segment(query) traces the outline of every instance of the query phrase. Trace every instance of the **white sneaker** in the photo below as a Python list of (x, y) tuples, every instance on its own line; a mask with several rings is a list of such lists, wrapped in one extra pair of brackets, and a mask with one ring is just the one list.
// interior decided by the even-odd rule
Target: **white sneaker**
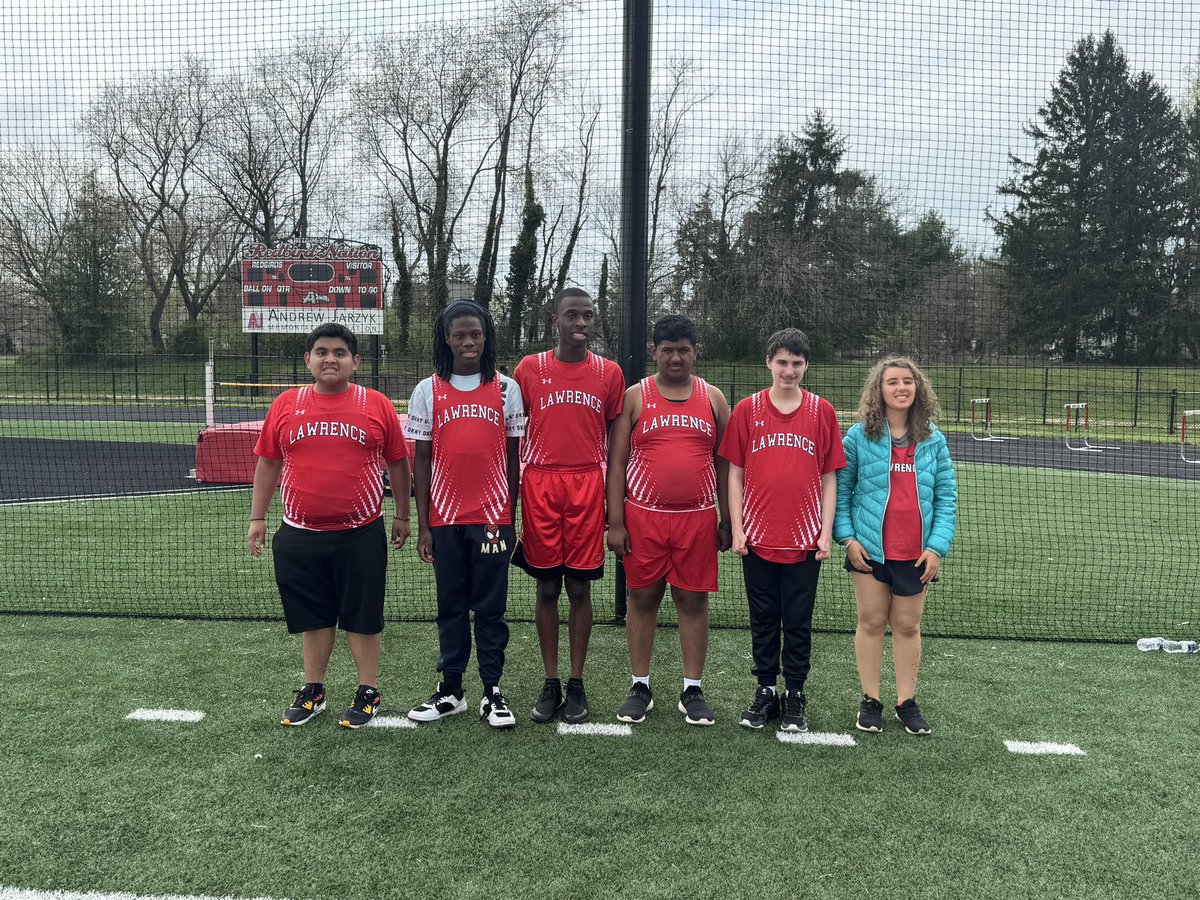
[(439, 687), (426, 702), (408, 712), (408, 718), (420, 722), (434, 721), (450, 715), (461, 713), (467, 711), (467, 705), (464, 693), (461, 689), (457, 692), (447, 690), (439, 683)]
[(480, 704), (480, 716), (485, 719), (489, 725), (495, 728), (508, 728), (516, 726), (516, 717), (509, 708), (507, 702), (498, 687), (492, 689), (490, 693), (485, 692)]

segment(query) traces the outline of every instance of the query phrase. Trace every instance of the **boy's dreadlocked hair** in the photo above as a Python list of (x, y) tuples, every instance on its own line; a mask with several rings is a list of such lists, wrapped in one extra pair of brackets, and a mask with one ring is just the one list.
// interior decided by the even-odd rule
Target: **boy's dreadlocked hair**
[(448, 381), (453, 373), (454, 354), (446, 341), (452, 322), (459, 318), (472, 317), (479, 319), (483, 327), (485, 344), (480, 355), (481, 383), (490, 383), (496, 375), (495, 355), (496, 339), (494, 323), (490, 314), (485, 308), (470, 300), (463, 299), (451, 302), (435, 320), (433, 332), (434, 359), (435, 369), (440, 378)]

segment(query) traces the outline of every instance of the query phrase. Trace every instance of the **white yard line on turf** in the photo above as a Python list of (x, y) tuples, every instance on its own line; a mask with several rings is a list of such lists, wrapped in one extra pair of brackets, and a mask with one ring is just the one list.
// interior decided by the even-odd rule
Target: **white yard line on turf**
[[(78, 892), (70, 891), (25, 889), (0, 886), (0, 900), (234, 900), (236, 898), (183, 895), (140, 895), (124, 892)], [(270, 898), (253, 898), (253, 900), (270, 900)]]
[(586, 723), (578, 724), (559, 723), (558, 728), (558, 735), (584, 735), (622, 737), (632, 736), (632, 727), (628, 724)]
[(853, 747), (857, 744), (850, 734), (811, 732), (786, 732), (780, 731), (775, 733), (779, 742), (807, 745)]
[(403, 716), (377, 716), (368, 723), (368, 727), (385, 728), (415, 729), (417, 726), (415, 722)]
[(195, 723), (206, 717), (204, 711), (171, 709), (150, 709), (140, 708), (132, 711), (124, 718), (128, 720), (147, 721), (180, 722)]
[(1086, 752), (1075, 744), (1065, 743), (1017, 741), (1011, 740), (1005, 740), (1005, 745), (1009, 751), (1017, 754), (1040, 755), (1062, 755), (1087, 756)]

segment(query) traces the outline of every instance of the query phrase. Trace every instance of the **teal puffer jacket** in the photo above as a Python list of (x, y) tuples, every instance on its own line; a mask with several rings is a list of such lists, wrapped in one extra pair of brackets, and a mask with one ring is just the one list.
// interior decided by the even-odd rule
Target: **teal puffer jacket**
[[(891, 440), (886, 426), (879, 440), (868, 439), (861, 423), (850, 428), (843, 441), (847, 465), (837, 472), (837, 499), (833, 535), (838, 543), (854, 538), (860, 542), (873, 561), (884, 561), (882, 532), (884, 516), (890, 491)], [(922, 547), (946, 557), (956, 530), (957, 484), (945, 437), (934, 425), (931, 436), (917, 445), (915, 456), (918, 500), (922, 521)]]

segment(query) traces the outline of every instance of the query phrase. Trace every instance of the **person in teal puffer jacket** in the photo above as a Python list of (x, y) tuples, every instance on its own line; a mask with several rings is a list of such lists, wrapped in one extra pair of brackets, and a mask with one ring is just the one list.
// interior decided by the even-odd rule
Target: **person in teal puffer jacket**
[(885, 627), (891, 624), (897, 693), (896, 717), (910, 734), (928, 735), (932, 731), (914, 699), (921, 654), (920, 624), (929, 583), (937, 580), (943, 558), (948, 553), (956, 528), (957, 484), (945, 437), (931, 421), (941, 413), (930, 380), (910, 358), (893, 356), (879, 362), (868, 375), (859, 406), (860, 422), (849, 429), (843, 441), (847, 466), (839, 471), (834, 539), (846, 549), (845, 569), (851, 573), (857, 602), (856, 655), (863, 694), (855, 727), (864, 732), (882, 731), (882, 704), (879, 697)]

